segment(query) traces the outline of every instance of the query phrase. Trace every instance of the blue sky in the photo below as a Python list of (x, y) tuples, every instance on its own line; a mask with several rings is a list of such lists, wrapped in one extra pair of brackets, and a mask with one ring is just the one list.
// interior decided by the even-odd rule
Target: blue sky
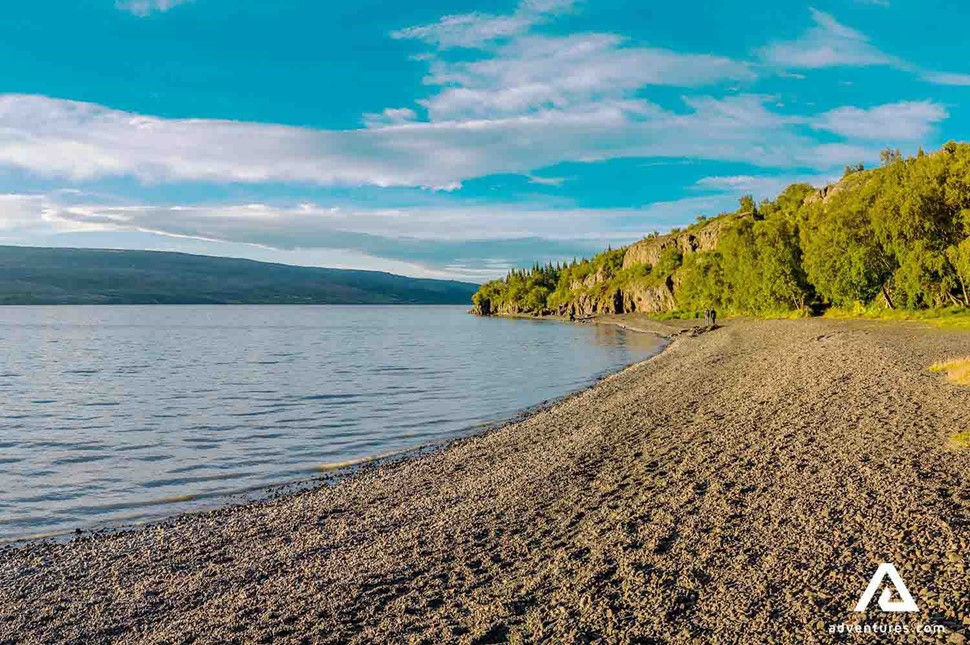
[(853, 0), (838, 2), (660, 2), (549, 0), (390, 3), (362, 0), (341, 7), (313, 0), (52, 0), (42, 3), (11, 3), (0, 16), (0, 243), (175, 250), (313, 265), (378, 269), (413, 275), (484, 281), (513, 266), (585, 255), (729, 209), (743, 193), (769, 198), (793, 180), (825, 185), (849, 163), (875, 164), (886, 145), (909, 152), (964, 138), (970, 118), (963, 99), (970, 90), (970, 50), (963, 33), (970, 8), (916, 0)]

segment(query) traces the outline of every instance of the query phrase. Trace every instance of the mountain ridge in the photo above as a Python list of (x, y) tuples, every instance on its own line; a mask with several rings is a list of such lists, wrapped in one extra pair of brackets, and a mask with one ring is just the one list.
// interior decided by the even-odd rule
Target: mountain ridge
[(242, 259), (163, 251), (5, 246), (0, 246), (0, 304), (15, 305), (99, 304), (467, 304), (478, 285), (456, 281), (415, 278), (377, 271), (307, 267)]

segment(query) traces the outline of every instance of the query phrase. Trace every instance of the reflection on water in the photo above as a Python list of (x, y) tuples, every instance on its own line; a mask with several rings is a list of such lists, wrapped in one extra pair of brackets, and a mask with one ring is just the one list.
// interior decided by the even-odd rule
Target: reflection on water
[(151, 306), (145, 307), (0, 307), (0, 540), (152, 518), (212, 503), (228, 493), (309, 477), (328, 467), (441, 441), (585, 386), (596, 377), (656, 352), (656, 338), (609, 327), (479, 318), (465, 314), (464, 307), (392, 307)]

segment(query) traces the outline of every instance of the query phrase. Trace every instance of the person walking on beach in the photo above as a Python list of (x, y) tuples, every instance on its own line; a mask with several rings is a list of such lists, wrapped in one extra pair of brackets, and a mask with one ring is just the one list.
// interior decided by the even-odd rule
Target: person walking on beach
[(709, 325), (712, 329), (716, 327), (717, 312), (714, 308), (710, 308), (709, 317), (710, 322)]
[(704, 314), (705, 312), (705, 327), (710, 327), (711, 325), (711, 308), (706, 308)]

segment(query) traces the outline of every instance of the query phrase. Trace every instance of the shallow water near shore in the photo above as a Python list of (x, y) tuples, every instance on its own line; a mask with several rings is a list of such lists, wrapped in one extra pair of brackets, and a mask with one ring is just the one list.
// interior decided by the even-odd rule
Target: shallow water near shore
[(586, 386), (599, 377), (658, 352), (658, 338), (607, 326), (480, 318), (468, 315), (463, 307), (363, 306), (129, 306), (121, 307), (0, 307), (0, 542), (156, 518), (215, 505), (232, 493), (303, 479), (344, 464), (448, 440)]

